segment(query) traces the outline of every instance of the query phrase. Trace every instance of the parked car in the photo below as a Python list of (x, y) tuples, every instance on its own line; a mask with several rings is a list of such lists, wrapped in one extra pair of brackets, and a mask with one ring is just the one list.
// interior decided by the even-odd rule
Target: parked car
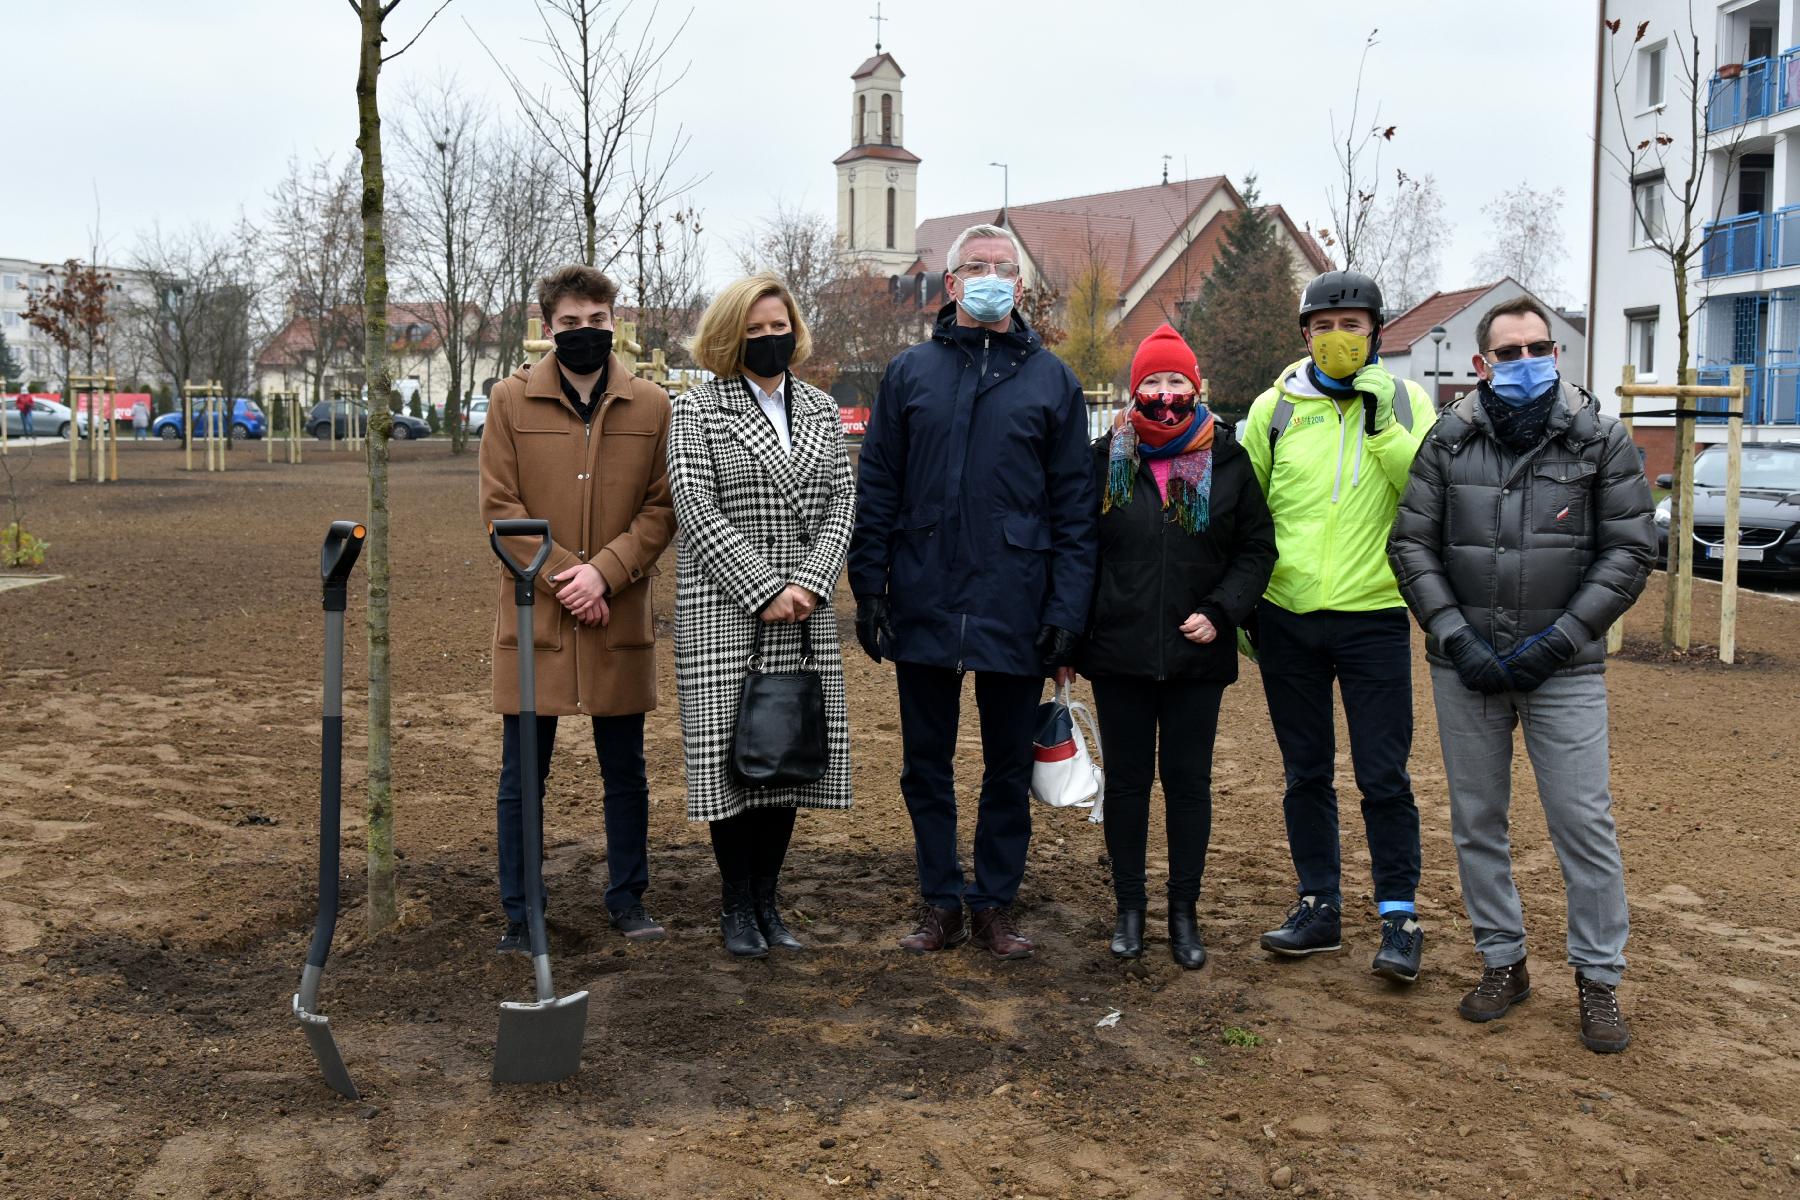
[[(1800, 578), (1800, 441), (1743, 446), (1741, 459), (1739, 569), (1745, 576)], [(1723, 566), (1727, 451), (1722, 445), (1704, 450), (1696, 459), (1694, 471), (1693, 556), (1696, 570), (1716, 570)], [(1655, 516), (1663, 559), (1667, 559), (1670, 500), (1659, 502)], [(1671, 476), (1661, 475), (1656, 486), (1666, 489), (1671, 485)]]
[[(353, 421), (357, 436), (363, 436), (367, 434), (368, 420), (366, 408), (361, 402), (341, 401), (326, 401), (314, 406), (306, 420), (306, 428), (317, 440), (327, 440), (333, 436), (332, 428), (335, 424), (335, 438), (342, 439), (350, 436)], [(427, 421), (403, 412), (394, 412), (392, 416), (392, 439), (397, 440), (421, 439), (430, 436), (430, 427)]]
[[(255, 401), (247, 398), (237, 398), (231, 401), (229, 436), (235, 441), (264, 438), (268, 433), (268, 419)], [(182, 413), (178, 410), (157, 416), (149, 427), (152, 435), (168, 441), (180, 441), (182, 436)], [(190, 401), (192, 408), (192, 432), (196, 437), (205, 436), (205, 408), (202, 401), (195, 399)], [(215, 417), (214, 432), (219, 432)]]
[[(33, 400), (33, 418), (34, 436), (41, 437), (52, 436), (69, 437), (71, 411), (68, 407), (56, 402), (39, 398)], [(4, 405), (4, 416), (8, 437), (23, 437), (23, 422), (13, 400), (9, 398)], [(85, 413), (81, 428), (85, 437)]]
[(489, 403), (487, 397), (477, 397), (472, 400), (467, 416), (466, 432), (479, 439), (484, 429)]

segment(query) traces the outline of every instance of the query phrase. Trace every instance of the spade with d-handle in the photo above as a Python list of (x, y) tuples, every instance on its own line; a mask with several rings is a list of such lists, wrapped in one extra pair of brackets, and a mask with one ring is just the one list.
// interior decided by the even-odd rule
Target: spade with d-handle
[(364, 526), (353, 521), (334, 521), (325, 537), (320, 562), (326, 628), (322, 731), (319, 872), (319, 910), (298, 993), (293, 997), (292, 1007), (328, 1085), (347, 1099), (359, 1099), (359, 1092), (350, 1077), (324, 1015), (317, 1012), (320, 981), (333, 936), (338, 911), (343, 718), (342, 711), (344, 635), (347, 580), (359, 556), (366, 533)]
[[(529, 940), (537, 995), (534, 1002), (502, 1002), (492, 1078), (495, 1083), (549, 1082), (564, 1079), (578, 1072), (587, 1014), (588, 992), (580, 991), (558, 999), (552, 981), (542, 902), (542, 812), (536, 784), (538, 779), (533, 628), (534, 584), (552, 549), (550, 523), (532, 518), (491, 521), (490, 544), (514, 580), (518, 628), (519, 745), (522, 838)], [(539, 546), (528, 564), (522, 566), (507, 553), (502, 538), (538, 538)]]

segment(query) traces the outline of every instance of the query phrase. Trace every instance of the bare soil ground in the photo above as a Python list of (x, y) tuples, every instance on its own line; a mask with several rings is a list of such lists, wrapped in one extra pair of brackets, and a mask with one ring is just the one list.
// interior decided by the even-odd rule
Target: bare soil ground
[[(786, 889), (810, 954), (738, 964), (717, 946), (715, 878), (703, 829), (685, 822), (671, 655), (662, 643), (663, 708), (649, 722), (654, 910), (672, 926), (668, 942), (629, 947), (604, 926), (601, 802), (590, 742), (559, 738), (547, 817), (557, 980), (593, 993), (583, 1073), (563, 1085), (499, 1089), (487, 1082), (499, 1000), (528, 996), (528, 967), (490, 952), (500, 930), (491, 861), (500, 726), (486, 705), (494, 566), (476, 517), (474, 462), (435, 444), (394, 446), (395, 763), (404, 919), (390, 935), (365, 937), (360, 903), (361, 598), (352, 603), (345, 911), (322, 1000), (365, 1101), (350, 1105), (325, 1089), (288, 1011), (314, 909), (320, 622), (315, 554), (327, 520), (365, 511), (360, 460), (317, 450), (298, 468), (235, 450), (228, 475), (182, 474), (176, 451), (125, 445), (119, 485), (69, 487), (55, 455), (21, 465), (26, 524), (49, 541), (54, 582), (0, 593), (0, 1195), (40, 1197), (722, 1197), (1667, 1196), (1800, 1193), (1800, 900), (1796, 900), (1800, 604), (1746, 595), (1740, 641), (1751, 661), (1735, 670), (1641, 654), (1659, 621), (1660, 579), (1631, 618), (1635, 651), (1611, 671), (1615, 787), (1635, 920), (1624, 997), (1637, 1040), (1624, 1056), (1598, 1057), (1579, 1046), (1572, 975), (1562, 964), (1561, 878), (1522, 763), (1514, 837), (1533, 943), (1537, 994), (1505, 1020), (1477, 1028), (1453, 1011), (1478, 970), (1460, 905), (1436, 732), (1424, 671), (1417, 675), (1415, 777), (1424, 818), (1426, 975), (1401, 992), (1367, 973), (1377, 940), (1347, 758), (1342, 767), (1350, 922), (1344, 954), (1273, 963), (1254, 944), (1291, 901), (1277, 758), (1253, 667), (1228, 696), (1218, 752), (1215, 835), (1201, 911), (1213, 961), (1190, 975), (1168, 962), (1157, 909), (1143, 966), (1121, 970), (1104, 951), (1112, 910), (1100, 830), (1078, 813), (1040, 811), (1020, 916), (1043, 947), (1036, 960), (1005, 965), (968, 949), (920, 961), (894, 948), (911, 915), (912, 865), (890, 671), (849, 655), (858, 805), (850, 814), (802, 814)], [(1697, 633), (1710, 642), (1718, 589), (1701, 585)], [(959, 778), (972, 791), (979, 763), (965, 751)], [(660, 584), (666, 635), (673, 571)]]

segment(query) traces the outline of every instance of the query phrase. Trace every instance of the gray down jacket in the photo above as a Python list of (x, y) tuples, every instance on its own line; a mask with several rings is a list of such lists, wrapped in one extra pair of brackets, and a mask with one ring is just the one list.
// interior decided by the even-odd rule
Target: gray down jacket
[(1497, 441), (1478, 393), (1470, 393), (1443, 411), (1416, 455), (1389, 540), (1389, 557), (1401, 591), (1427, 635), (1428, 658), (1447, 667), (1437, 642), (1467, 621), (1501, 656), (1555, 622), (1578, 649), (1564, 671), (1584, 673), (1604, 671), (1606, 630), (1629, 608), (1643, 589), (1657, 553), (1651, 497), (1636, 445), (1618, 421), (1601, 413), (1593, 395), (1565, 382), (1550, 416), (1544, 443), (1518, 457)]

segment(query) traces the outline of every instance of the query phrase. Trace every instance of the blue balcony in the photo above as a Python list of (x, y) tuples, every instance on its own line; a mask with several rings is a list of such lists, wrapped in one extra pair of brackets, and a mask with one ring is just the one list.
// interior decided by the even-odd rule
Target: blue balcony
[(1772, 220), (1777, 214), (1750, 213), (1706, 225), (1702, 253), (1702, 278), (1713, 278), (1761, 270), (1769, 263), (1774, 241), (1773, 233), (1780, 225)]
[[(1709, 133), (1728, 129), (1769, 115), (1785, 105), (1787, 88), (1777, 86), (1785, 81), (1785, 71), (1779, 69), (1794, 51), (1788, 51), (1779, 59), (1761, 58), (1742, 64), (1741, 73), (1729, 79), (1715, 72), (1709, 83), (1707, 110), (1707, 129)], [(1800, 103), (1800, 88), (1796, 88), (1795, 100)]]
[[(1800, 364), (1794, 363), (1792, 354), (1778, 355), (1772, 353), (1763, 365), (1746, 365), (1745, 372), (1749, 392), (1745, 404), (1745, 419), (1748, 424), (1774, 425), (1794, 425), (1800, 422)], [(1699, 424), (1725, 424), (1727, 403), (1723, 398), (1706, 397), (1696, 400), (1696, 406), (1705, 412), (1720, 414), (1697, 417)], [(1699, 384), (1709, 386), (1727, 386), (1730, 382), (1730, 367), (1714, 366), (1697, 369), (1696, 379)]]

